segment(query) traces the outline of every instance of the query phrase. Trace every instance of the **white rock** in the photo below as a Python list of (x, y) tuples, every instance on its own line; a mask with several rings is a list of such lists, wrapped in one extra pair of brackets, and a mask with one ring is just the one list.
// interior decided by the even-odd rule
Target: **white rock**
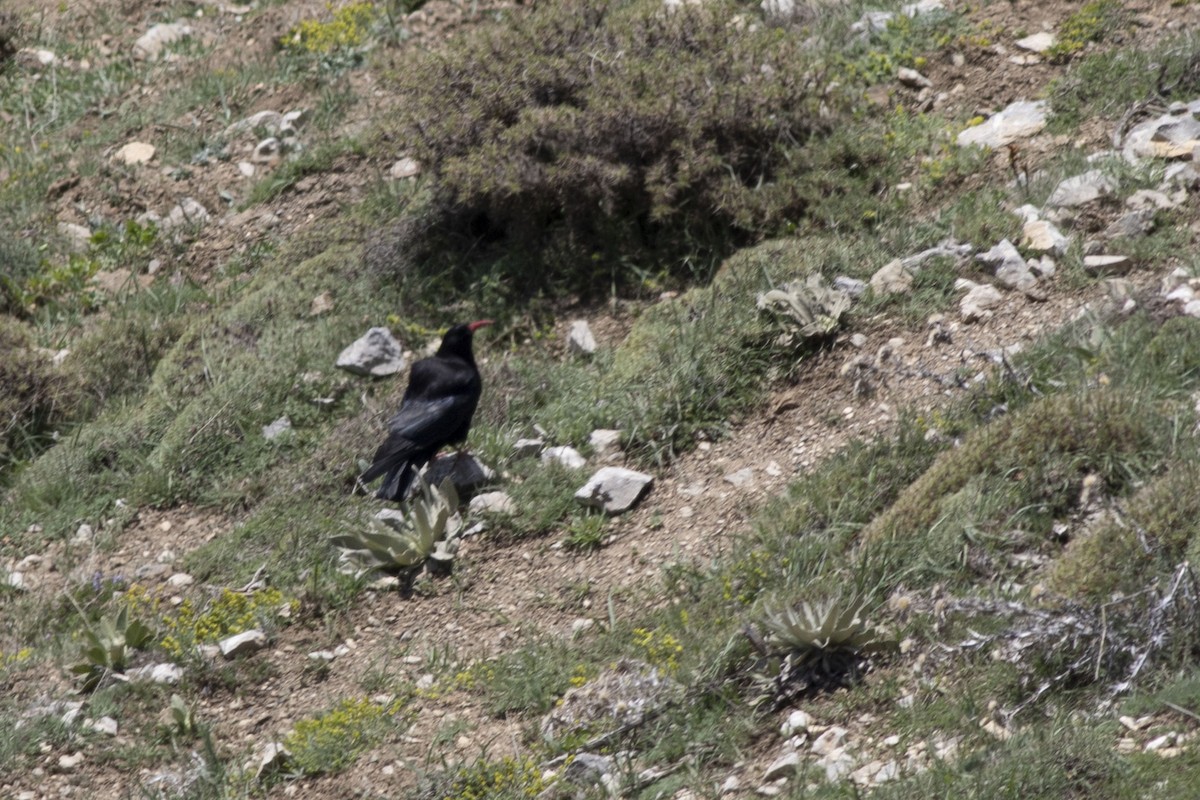
[(886, 30), (890, 22), (895, 16), (892, 12), (884, 11), (866, 11), (859, 20), (850, 26), (850, 31), (866, 37), (873, 33), (882, 32)]
[(764, 781), (771, 782), (783, 778), (791, 777), (798, 773), (804, 763), (802, 757), (794, 751), (790, 751), (776, 759), (766, 770), (763, 777)]
[(94, 540), (95, 534), (94, 529), (89, 523), (81, 523), (78, 527), (70, 543), (77, 546), (90, 544)]
[(1194, 300), (1185, 304), (1182, 310), (1183, 314), (1191, 317), (1200, 318), (1200, 300)]
[(92, 233), (88, 227), (74, 223), (64, 222), (58, 222), (57, 227), (58, 233), (66, 239), (71, 251), (77, 253), (84, 253), (90, 248)]
[(812, 722), (812, 718), (807, 712), (798, 709), (792, 711), (781, 727), (781, 735), (787, 739), (799, 733), (807, 732)]
[(1147, 752), (1153, 752), (1164, 748), (1174, 744), (1176, 737), (1176, 733), (1168, 733), (1153, 739), (1146, 743), (1144, 750)]
[(724, 476), (724, 481), (738, 488), (744, 488), (750, 485), (754, 480), (754, 470), (750, 466), (736, 471), (729, 473)]
[(964, 321), (970, 322), (990, 318), (993, 309), (1003, 301), (1003, 296), (997, 288), (989, 284), (980, 284), (971, 289), (968, 293), (960, 302), (960, 313)]
[(1046, 101), (1019, 101), (1011, 104), (979, 125), (967, 129), (959, 133), (956, 140), (959, 146), (980, 146), (998, 148), (1020, 139), (1027, 138), (1040, 132), (1046, 126)]
[(1030, 259), (1027, 263), (1031, 270), (1042, 277), (1047, 278), (1053, 277), (1056, 273), (1057, 266), (1055, 261), (1050, 256), (1044, 256), (1039, 259)]
[(1026, 262), (1014, 245), (1005, 239), (988, 251), (976, 256), (977, 260), (991, 268), (998, 279), (1005, 286), (1023, 291), (1029, 291), (1036, 282), (1036, 278), (1032, 275)]
[(176, 684), (182, 679), (184, 670), (180, 667), (170, 663), (163, 663), (144, 666), (133, 670), (127, 671), (126, 676), (132, 681), (145, 681), (160, 684)]
[(156, 148), (152, 145), (147, 143), (134, 141), (126, 144), (115, 152), (113, 159), (127, 165), (135, 165), (147, 163), (155, 156)]
[(540, 458), (543, 464), (557, 464), (570, 469), (581, 469), (586, 466), (587, 461), (575, 448), (568, 446), (550, 447), (542, 451)]
[(900, 68), (897, 72), (897, 80), (904, 85), (914, 88), (927, 88), (933, 85), (929, 79), (916, 70), (909, 68)]
[(1023, 244), (1027, 249), (1037, 253), (1047, 253), (1052, 252), (1060, 256), (1065, 253), (1069, 245), (1069, 239), (1061, 233), (1052, 222), (1045, 220), (1033, 220), (1025, 223), (1023, 230)]
[(398, 180), (414, 177), (420, 174), (421, 170), (421, 165), (414, 159), (410, 157), (402, 157), (393, 164), (389, 171), (390, 178)]
[(1068, 178), (1059, 183), (1047, 201), (1048, 206), (1059, 208), (1081, 206), (1092, 202), (1115, 191), (1117, 187), (1115, 182), (1108, 176), (1099, 170), (1094, 169), (1079, 175)]
[(855, 759), (843, 749), (838, 748), (823, 758), (821, 764), (824, 768), (827, 782), (835, 782), (848, 775), (853, 771), (856, 763)]
[(161, 221), (159, 225), (160, 229), (165, 232), (184, 227), (199, 227), (209, 223), (211, 216), (207, 209), (198, 201), (191, 197), (186, 197), (171, 209), (166, 218)]
[(267, 635), (260, 630), (255, 629), (247, 631), (222, 639), (218, 643), (222, 656), (228, 660), (253, 654), (267, 645)]
[(179, 572), (171, 575), (166, 582), (169, 587), (177, 589), (184, 588), (194, 583), (194, 578), (190, 574)]
[(1016, 41), (1015, 45), (1020, 48), (1037, 53), (1043, 53), (1056, 44), (1057, 40), (1056, 36), (1052, 33), (1048, 32), (1041, 32), (1023, 38)]
[(494, 491), (480, 494), (472, 498), (469, 505), (470, 512), (474, 514), (486, 513), (505, 514), (510, 515), (516, 512), (516, 508), (511, 498), (505, 491)]
[(1020, 218), (1025, 223), (1031, 222), (1040, 219), (1041, 215), (1041, 210), (1035, 206), (1029, 204), (1025, 204), (1014, 210), (1014, 214)]
[(544, 440), (539, 438), (523, 438), (517, 440), (513, 447), (513, 458), (525, 458), (538, 456), (542, 451), (545, 445)]
[(283, 145), (279, 138), (275, 137), (269, 137), (257, 143), (251, 157), (252, 162), (263, 164), (272, 164), (278, 161), (282, 155)]
[(589, 445), (596, 456), (602, 459), (607, 459), (620, 453), (622, 431), (610, 429), (595, 429), (589, 436)]
[[(796, 0), (762, 0), (760, 7), (766, 17), (770, 19), (787, 20), (795, 16), (797, 9)], [(684, 5), (682, 0), (674, 0), (673, 5), (678, 6)]]
[(329, 663), (335, 660), (337, 656), (333, 651), (327, 650), (308, 652), (307, 657), (311, 660), (318, 663)]
[(97, 720), (90, 721), (90, 728), (96, 732), (110, 736), (116, 736), (118, 732), (119, 728), (117, 721), (113, 718), (108, 716), (104, 716)]
[(272, 110), (263, 110), (231, 124), (224, 130), (223, 137), (228, 139), (241, 134), (258, 130), (263, 130), (272, 134), (277, 133), (285, 118), (280, 112)]
[(906, 268), (901, 260), (895, 259), (882, 267), (873, 274), (870, 280), (870, 285), (876, 295), (899, 294), (907, 293), (911, 288), (913, 281), (913, 273)]
[(573, 353), (579, 355), (593, 355), (598, 347), (587, 320), (580, 319), (572, 321), (568, 337), (568, 349)]
[(595, 621), (589, 618), (576, 618), (571, 625), (571, 633), (573, 637), (580, 635), (595, 626)]
[(28, 591), (30, 587), (24, 573), (15, 570), (7, 573), (0, 571), (0, 576), (2, 576), (1, 584), (18, 591)]
[(873, 783), (880, 784), (894, 780), (900, 777), (900, 768), (899, 763), (895, 760), (889, 760), (880, 767), (873, 779)]
[(1083, 262), (1084, 271), (1092, 275), (1106, 275), (1119, 274), (1129, 270), (1132, 266), (1132, 261), (1129, 257), (1121, 255), (1091, 255), (1084, 257)]
[(133, 47), (133, 58), (140, 60), (154, 60), (160, 58), (166, 46), (183, 40), (190, 37), (193, 33), (193, 29), (188, 25), (180, 23), (161, 23), (151, 27), (148, 31), (138, 38)]
[(61, 771), (72, 771), (83, 762), (84, 756), (80, 751), (70, 755), (63, 755), (58, 758), (58, 766)]
[(901, 9), (901, 13), (908, 17), (915, 17), (924, 14), (931, 14), (940, 11), (944, 11), (946, 7), (943, 0), (918, 0), (917, 2), (904, 5)]
[(653, 476), (620, 467), (604, 467), (595, 473), (584, 486), (575, 493), (575, 499), (584, 506), (599, 508), (610, 514), (619, 514), (633, 507), (653, 482)]
[(291, 754), (281, 742), (270, 742), (265, 745), (255, 758), (256, 765), (255, 778), (258, 779), (283, 769), (291, 758)]
[(874, 782), (874, 777), (883, 766), (883, 762), (876, 760), (868, 763), (860, 767), (852, 772), (849, 777), (850, 781), (858, 785), (869, 786)]
[(834, 278), (833, 285), (834, 289), (842, 292), (851, 298), (856, 300), (862, 297), (865, 293), (868, 287), (867, 283), (861, 280), (842, 275), (840, 275)]
[(292, 429), (292, 424), (290, 419), (286, 414), (266, 426), (262, 426), (262, 437), (268, 441), (274, 441)]
[(405, 368), (406, 362), (400, 345), (389, 329), (382, 327), (375, 327), (370, 329), (361, 337), (343, 350), (339, 355), (335, 366), (357, 375), (381, 377), (394, 374)]
[(735, 775), (730, 775), (722, 784), (720, 792), (722, 794), (731, 794), (737, 792), (741, 785), (740, 779)]
[(814, 754), (822, 756), (827, 756), (843, 746), (846, 740), (847, 734), (847, 730), (839, 726), (831, 726), (820, 735), (812, 744), (811, 749)]
[(1166, 194), (1160, 191), (1141, 189), (1128, 196), (1125, 201), (1126, 206), (1134, 210), (1166, 210), (1177, 207), (1178, 203)]

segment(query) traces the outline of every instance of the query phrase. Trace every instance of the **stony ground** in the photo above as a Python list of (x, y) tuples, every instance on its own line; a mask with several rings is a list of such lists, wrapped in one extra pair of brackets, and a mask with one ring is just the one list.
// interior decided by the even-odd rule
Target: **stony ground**
[[(581, 620), (605, 621), (654, 602), (664, 563), (705, 563), (735, 547), (754, 511), (798, 474), (811, 470), (853, 438), (889, 431), (903, 410), (923, 415), (969, 390), (975, 375), (997, 369), (998, 353), (1027, 344), (1090, 307), (1110, 302), (1109, 285), (1069, 288), (1050, 281), (1043, 301), (1008, 292), (988, 319), (966, 323), (950, 312), (938, 337), (931, 326), (882, 314), (863, 320), (798, 369), (794, 385), (777, 390), (762, 413), (746, 414), (722, 440), (702, 444), (658, 473), (652, 493), (635, 511), (620, 519), (605, 547), (583, 554), (562, 547), (556, 536), (508, 545), (477, 537), (464, 545), (454, 579), (409, 600), (394, 592), (366, 592), (352, 608), (317, 624), (286, 626), (264, 658), (270, 678), (201, 700), (198, 713), (214, 723), (214, 736), (227, 750), (251, 753), (336, 697), (354, 695), (379, 669), (403, 674), (419, 686), (437, 658), (463, 664), (508, 651), (540, 634), (587, 635)], [(245, 199), (252, 182), (233, 160), (192, 167), (180, 178), (163, 159), (137, 169), (102, 169), (58, 188), (47, 201), (60, 221), (86, 225), (93, 214), (124, 218), (150, 211), (164, 216), (184, 197), (196, 198), (213, 218), (177, 262), (164, 265), (149, 281), (185, 275), (201, 282), (221, 280), (216, 267), (255, 242), (315, 230), (392, 168), (392, 162), (345, 155), (273, 199), (239, 212), (223, 198)], [(452, 692), (415, 701), (412, 729), (336, 776), (288, 783), (271, 793), (298, 798), (394, 796), (413, 786), (415, 768), (519, 751), (524, 722), (491, 718), (469, 692)], [(237, 526), (240, 517), (217, 509), (142, 509), (111, 547), (79, 551), (66, 542), (26, 564), (32, 591), (50, 597), (91, 574), (139, 574), (150, 586), (167, 582), (186, 553)], [(987, 115), (1019, 99), (1036, 98), (1065, 66), (1022, 62), (1005, 32), (1053, 30), (1079, 3), (1019, 1), (985, 4), (969, 16), (998, 41), (963, 60), (928, 65), (938, 108)], [(182, 75), (261, 57), (297, 21), (321, 14), (323, 2), (295, 0), (269, 6), (247, 23), (239, 5), (198, 5), (188, 23), (210, 51), (162, 65), (162, 79), (104, 101), (116, 113), (137, 103), (152, 103)], [(0, 778), (0, 794), (14, 798), (139, 796), (133, 786), (172, 777), (153, 770), (127, 771), (119, 760), (62, 766), (60, 752), (48, 752), (39, 771)], [(46, 27), (71, 26), (87, 35), (97, 14), (123, 19), (126, 33), (95, 40), (95, 60), (126, 58), (133, 42), (161, 13), (155, 0), (62, 4), (49, 10), (33, 0), (13, 0), (16, 10), (37, 12)], [(1065, 147), (1090, 152), (1108, 147), (1114, 120), (1098, 120), (1072, 141), (1046, 133), (1021, 142), (1019, 156), (997, 150), (977, 180), (1011, 180), (1015, 157), (1026, 170)], [(482, 16), (479, 6), (433, 0), (411, 27), (417, 40), (443, 35)], [(1147, 0), (1136, 6), (1139, 37), (1200, 23), (1200, 6)], [(364, 69), (353, 76), (356, 97), (342, 125), (343, 134), (360, 130), (392, 100), (373, 89), (377, 76)], [(20, 676), (7, 690), (29, 702), (68, 695), (74, 686), (64, 673)], [(605, 347), (620, 340), (632, 320), (602, 307), (583, 311)], [(257, 93), (249, 111), (312, 108), (314, 96)], [(778, 753), (777, 743), (768, 742), (735, 773), (748, 791)], [(207, 131), (217, 124), (211, 109), (186, 109), (170, 127)], [(318, 681), (307, 654), (341, 645), (346, 648)], [(157, 127), (128, 129), (128, 140), (161, 143), (173, 131)], [(881, 103), (918, 103), (915, 90), (896, 84)], [(870, 736), (870, 720), (835, 720), (860, 739)], [(258, 177), (274, 165), (252, 161), (253, 135), (241, 142)], [(478, 348), (481, 360), (503, 359), (483, 338)], [(1138, 273), (1135, 283), (1156, 288), (1163, 275)], [(120, 730), (117, 739), (135, 743), (144, 731)], [(564, 339), (569, 321), (564, 317), (556, 333)], [(846, 369), (857, 358), (866, 366)]]

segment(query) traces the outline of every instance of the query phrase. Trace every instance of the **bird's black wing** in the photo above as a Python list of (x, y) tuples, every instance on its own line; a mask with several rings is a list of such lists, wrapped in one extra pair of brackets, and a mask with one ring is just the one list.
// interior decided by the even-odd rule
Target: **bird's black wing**
[(434, 399), (411, 399), (404, 402), (398, 413), (388, 420), (389, 439), (399, 437), (420, 448), (444, 444), (460, 427), (464, 419), (473, 409), (472, 398), (466, 394), (457, 394)]

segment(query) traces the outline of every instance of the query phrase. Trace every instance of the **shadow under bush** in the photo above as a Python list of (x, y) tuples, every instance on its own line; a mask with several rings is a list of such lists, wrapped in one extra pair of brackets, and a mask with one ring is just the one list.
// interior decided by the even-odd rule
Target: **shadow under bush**
[(461, 285), (465, 261), (482, 266), (505, 254), (500, 269), (511, 277), (537, 278), (524, 289), (529, 293), (555, 285), (581, 291), (627, 285), (639, 274), (669, 272), (703, 278), (730, 248), (785, 229), (804, 215), (804, 182), (787, 178), (800, 173), (802, 146), (823, 128), (818, 108), (820, 79), (796, 32), (752, 24), (730, 3), (718, 2), (667, 13), (660, 3), (613, 0), (570, 0), (538, 7), (452, 43), (444, 53), (427, 54), (400, 77), (402, 137), (432, 183), (431, 225), (418, 226), (401, 249), (438, 254), (425, 265)]

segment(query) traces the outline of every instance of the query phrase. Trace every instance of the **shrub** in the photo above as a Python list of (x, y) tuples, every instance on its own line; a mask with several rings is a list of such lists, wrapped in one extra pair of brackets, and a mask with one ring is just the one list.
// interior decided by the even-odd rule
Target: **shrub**
[(433, 183), (436, 231), (450, 242), (499, 244), (545, 268), (536, 287), (546, 288), (546, 276), (579, 288), (629, 280), (613, 265), (633, 263), (678, 264), (689, 254), (723, 247), (778, 230), (802, 216), (806, 205), (800, 185), (783, 177), (794, 169), (798, 149), (820, 129), (815, 71), (807, 69), (800, 36), (779, 29), (739, 24), (733, 4), (718, 2), (667, 14), (658, 2), (572, 0), (559, 4), (543, 4), (514, 17), (510, 25), (486, 29), (452, 44), (446, 53), (424, 58), (400, 78), (404, 136)]

